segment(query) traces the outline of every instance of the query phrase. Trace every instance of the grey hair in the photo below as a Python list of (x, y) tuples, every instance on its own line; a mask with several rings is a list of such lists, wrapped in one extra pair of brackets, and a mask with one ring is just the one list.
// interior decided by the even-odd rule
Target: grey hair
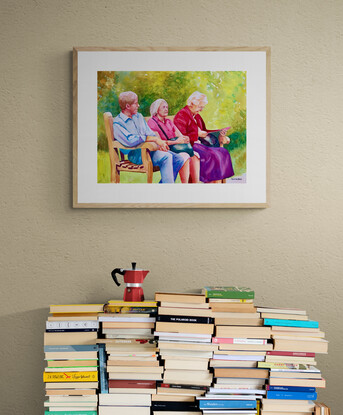
[(199, 105), (200, 102), (202, 102), (206, 105), (208, 102), (206, 95), (198, 91), (195, 91), (195, 92), (191, 94), (189, 98), (187, 100), (187, 104), (188, 106), (193, 104), (195, 105)]
[(167, 102), (163, 99), (157, 99), (151, 104), (150, 109), (150, 113), (152, 117), (156, 115), (160, 106), (164, 101), (167, 105)]
[(131, 91), (127, 91), (121, 93), (118, 98), (120, 108), (123, 110), (125, 109), (127, 104), (133, 104), (133, 103), (137, 97), (137, 96), (138, 95)]

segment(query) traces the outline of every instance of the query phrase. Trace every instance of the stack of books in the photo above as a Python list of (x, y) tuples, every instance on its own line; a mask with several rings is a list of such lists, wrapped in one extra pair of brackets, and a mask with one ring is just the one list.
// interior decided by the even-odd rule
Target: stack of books
[(156, 318), (155, 317), (157, 309), (156, 302), (152, 301), (136, 302), (128, 302), (112, 300), (105, 305), (105, 314), (98, 319), (102, 324), (102, 329), (101, 331), (105, 338), (109, 339), (120, 338), (129, 338), (154, 339), (153, 332), (155, 325)]
[(156, 381), (162, 379), (163, 366), (159, 366), (157, 345), (152, 333), (155, 326), (157, 307), (154, 301), (136, 302), (110, 301), (105, 307), (106, 313), (98, 318), (101, 325), (101, 338), (98, 339), (99, 347), (104, 348), (106, 359), (104, 369), (104, 379), (102, 383), (102, 364), (100, 369), (99, 415), (109, 415), (115, 413), (123, 415), (150, 415), (151, 396), (156, 393)]
[(266, 352), (272, 349), (271, 336), (271, 328), (261, 326), (263, 322), (253, 303), (254, 299), (254, 291), (248, 288), (226, 287), (206, 287), (203, 291), (208, 299), (214, 319), (216, 337), (212, 338), (212, 343), (219, 345), (219, 350), (215, 352), (209, 366), (214, 370), (214, 384), (204, 398), (199, 398), (201, 408), (206, 413), (214, 413), (219, 410), (229, 413), (243, 413), (248, 414), (257, 413), (259, 402), (266, 393), (265, 384), (268, 377), (268, 370), (257, 367), (258, 362), (264, 361)]
[(169, 411), (185, 414), (191, 413), (193, 414), (200, 413), (195, 397), (205, 394), (212, 381), (212, 375), (209, 370), (209, 360), (218, 346), (211, 343), (214, 326), (209, 306), (204, 295), (199, 294), (155, 293), (155, 299), (159, 304), (155, 335), (158, 339), (158, 345), (165, 369), (162, 384), (157, 387), (157, 394), (153, 399), (152, 406), (154, 414), (164, 414)]
[(207, 298), (214, 317), (216, 325), (263, 326), (263, 321), (260, 317), (260, 314), (256, 312), (256, 308), (254, 305), (254, 291), (249, 288), (239, 287), (206, 287), (201, 291)]
[(103, 304), (84, 304), (82, 305), (51, 305), (44, 338), (44, 349), (47, 366), (44, 371), (43, 379), (45, 383), (47, 400), (44, 404), (46, 410), (44, 415), (96, 415), (98, 399), (96, 391), (98, 387), (98, 348), (96, 344), (99, 324), (97, 320), (98, 313), (103, 311)]
[(331, 410), (328, 406), (323, 403), (317, 403), (316, 402), (315, 407), (314, 415), (331, 415)]
[(267, 395), (262, 404), (262, 415), (278, 414), (282, 415), (285, 411), (290, 414), (311, 414), (316, 409), (313, 401), (317, 399), (316, 388), (325, 388), (325, 381), (316, 365), (315, 357), (316, 353), (327, 353), (328, 343), (324, 338), (325, 334), (319, 330), (318, 322), (310, 320), (305, 310), (261, 307), (257, 309), (261, 314), (265, 326), (271, 328), (271, 335), (274, 345), (273, 351), (268, 351), (264, 362), (259, 362), (258, 366), (270, 371), (269, 383), (266, 388)]
[(227, 287), (206, 287), (201, 294), (155, 293), (155, 301), (136, 302), (110, 301), (106, 304), (51, 305), (44, 337), (44, 347), (46, 366), (43, 376), (46, 392), (45, 415), (177, 415), (224, 414), (239, 415), (330, 415), (330, 409), (325, 404), (316, 402), (318, 388), (325, 388), (325, 382), (316, 362), (316, 353), (328, 353), (328, 343), (317, 322), (309, 320), (306, 311), (297, 309), (254, 307), (254, 291), (247, 288)]

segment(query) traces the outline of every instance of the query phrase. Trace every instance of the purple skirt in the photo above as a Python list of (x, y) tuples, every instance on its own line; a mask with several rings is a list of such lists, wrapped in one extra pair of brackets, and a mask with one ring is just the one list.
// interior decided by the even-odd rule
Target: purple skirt
[(233, 176), (234, 172), (232, 164), (231, 157), (227, 149), (223, 147), (208, 147), (202, 144), (194, 143), (193, 150), (200, 154), (200, 181), (207, 183), (212, 181), (225, 179)]

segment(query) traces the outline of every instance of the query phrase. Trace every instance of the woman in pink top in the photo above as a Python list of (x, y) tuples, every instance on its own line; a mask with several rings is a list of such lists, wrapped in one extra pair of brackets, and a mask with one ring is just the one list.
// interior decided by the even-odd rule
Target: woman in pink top
[[(183, 135), (170, 119), (167, 118), (168, 114), (168, 103), (163, 99), (158, 99), (151, 104), (150, 109), (151, 117), (148, 121), (149, 126), (161, 139), (166, 141), (169, 146), (188, 143), (190, 142), (189, 137)], [(185, 162), (183, 166), (179, 171), (180, 177), (182, 183), (189, 183), (190, 175), (192, 178), (192, 183), (199, 183), (200, 161), (200, 157), (196, 152), (192, 152), (192, 158), (185, 151), (180, 153), (185, 158)]]

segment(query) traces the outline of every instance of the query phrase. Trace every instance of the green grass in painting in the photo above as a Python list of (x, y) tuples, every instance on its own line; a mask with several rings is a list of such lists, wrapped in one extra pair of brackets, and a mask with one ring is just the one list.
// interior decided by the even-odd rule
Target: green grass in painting
[(231, 158), (233, 163), (234, 173), (235, 173), (234, 177), (236, 176), (240, 176), (246, 173), (246, 150), (245, 146), (243, 147), (235, 148), (234, 150), (230, 151)]
[[(100, 149), (98, 152), (98, 183), (111, 183), (111, 177), (110, 175), (111, 171), (109, 153)], [(245, 147), (240, 147), (230, 151), (230, 152), (233, 163), (234, 168), (235, 176), (240, 176), (246, 172), (246, 152)], [(146, 183), (146, 175), (138, 173), (122, 172), (120, 178), (120, 183)], [(155, 172), (153, 175), (153, 183), (157, 183), (160, 181), (161, 177), (159, 172)], [(176, 183), (181, 183), (179, 176), (177, 176)]]
[(97, 182), (100, 183), (110, 183), (111, 181), (111, 173), (110, 160), (109, 153), (101, 150), (97, 152)]

